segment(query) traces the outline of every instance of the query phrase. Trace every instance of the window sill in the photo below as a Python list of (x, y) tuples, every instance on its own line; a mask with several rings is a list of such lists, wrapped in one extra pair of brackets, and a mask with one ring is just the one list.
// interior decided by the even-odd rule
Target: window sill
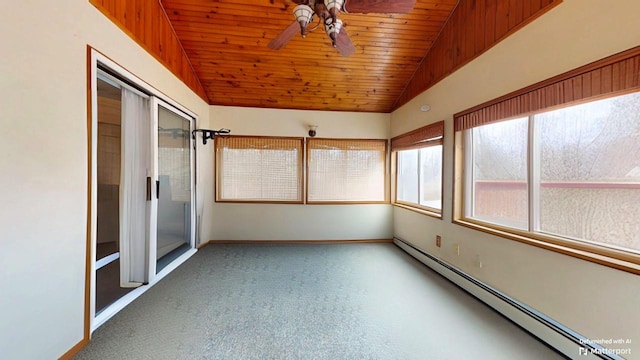
[(319, 201), (315, 200), (317, 201), (307, 201), (306, 204), (309, 205), (366, 205), (385, 204), (389, 204), (389, 202), (387, 201)]
[(426, 209), (415, 207), (410, 206), (398, 203), (392, 203), (393, 206), (401, 208), (418, 213), (424, 215), (436, 218), (442, 220), (442, 214), (437, 212), (428, 210)]
[(465, 218), (466, 219), (454, 219), (453, 223), (493, 235), (527, 244), (599, 264), (635, 274), (640, 274), (640, 255), (635, 254), (625, 251), (606, 247), (584, 242), (553, 236), (506, 228), (496, 225)]
[(303, 204), (303, 202), (299, 200), (295, 201), (289, 201), (267, 200), (221, 200), (217, 199), (216, 198), (215, 203), (227, 203), (250, 204), (285, 204), (289, 205), (294, 204), (292, 205), (299, 204), (297, 205)]

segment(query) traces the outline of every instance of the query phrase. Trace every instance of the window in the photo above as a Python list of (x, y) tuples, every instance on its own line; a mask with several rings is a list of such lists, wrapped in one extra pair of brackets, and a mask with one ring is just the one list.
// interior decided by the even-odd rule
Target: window
[(536, 131), (537, 156), (540, 160), (540, 167), (534, 182), (539, 204), (533, 226), (536, 231), (592, 241), (622, 248), (640, 251), (640, 92), (540, 114), (533, 118)]
[(521, 118), (505, 122), (501, 122), (474, 128), (472, 130), (472, 145), (471, 149), (473, 168), (471, 173), (472, 205), (468, 210), (468, 216), (493, 223), (521, 229), (527, 229), (528, 219), (527, 156), (528, 130), (528, 118)]
[(640, 91), (629, 92), (640, 87), (640, 79), (629, 63), (640, 61), (640, 48), (636, 48), (455, 115), (454, 125), (456, 132), (456, 173), (461, 180), (456, 183), (454, 221), (503, 236), (635, 273), (640, 273), (640, 168)]
[(307, 197), (308, 203), (337, 202), (366, 203), (381, 203), (386, 201), (386, 140), (334, 139), (320, 139), (310, 138), (307, 143), (308, 179), (308, 192)]
[[(640, 93), (633, 93), (502, 122), (476, 127), (470, 130), (469, 154), (473, 167), (466, 189), (472, 196), (466, 215), (471, 218), (509, 227), (598, 243), (604, 245), (639, 251), (640, 247), (640, 185)], [(532, 170), (530, 174), (527, 170), (529, 165)]]
[(444, 122), (438, 122), (392, 139), (392, 149), (396, 157), (396, 188), (394, 204), (408, 207), (412, 209), (423, 210), (428, 214), (441, 216), (442, 202), (442, 142), (444, 126)]
[(232, 136), (216, 137), (215, 143), (216, 151), (216, 201), (261, 202), (279, 202), (302, 203), (302, 158), (303, 138), (295, 138)]

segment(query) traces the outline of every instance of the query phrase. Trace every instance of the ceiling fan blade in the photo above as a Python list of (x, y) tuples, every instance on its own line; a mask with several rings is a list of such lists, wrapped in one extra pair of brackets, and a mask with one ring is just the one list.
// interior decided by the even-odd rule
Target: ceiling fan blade
[(268, 44), (269, 49), (278, 50), (284, 47), (295, 35), (300, 33), (300, 24), (296, 21), (295, 21), (290, 25), (275, 38)]
[(412, 11), (415, 4), (415, 0), (346, 0), (344, 6), (345, 11), (349, 13), (407, 13)]
[(336, 37), (335, 46), (338, 50), (342, 56), (347, 57), (354, 53), (356, 49), (355, 48), (352, 42), (345, 29), (343, 28)]

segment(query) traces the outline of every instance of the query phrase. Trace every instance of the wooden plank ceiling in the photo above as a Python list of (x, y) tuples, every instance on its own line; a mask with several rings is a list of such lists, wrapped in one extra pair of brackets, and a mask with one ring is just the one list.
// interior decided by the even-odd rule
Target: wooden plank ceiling
[(373, 112), (391, 112), (409, 82), (457, 4), (458, 0), (417, 0), (413, 11), (407, 14), (340, 14), (344, 27), (357, 50), (350, 57), (343, 57), (331, 45), (331, 41), (320, 27), (305, 38), (297, 35), (281, 50), (271, 50), (266, 45), (294, 21), (292, 11), (296, 4), (289, 0), (160, 0), (179, 40), (199, 79), (211, 104), (218, 105), (298, 109)]
[[(292, 10), (295, 4), (289, 0), (88, 0), (197, 94), (212, 105), (371, 112), (392, 112), (505, 38), (559, 4), (563, 0), (459, 0), (423, 0), (417, 0), (413, 11), (407, 14), (341, 14), (346, 30), (355, 46), (355, 53), (348, 57), (341, 57), (320, 28), (306, 37), (295, 36), (282, 50), (268, 49), (268, 43), (293, 22)], [(367, 0), (371, 4), (380, 4), (397, 0)]]

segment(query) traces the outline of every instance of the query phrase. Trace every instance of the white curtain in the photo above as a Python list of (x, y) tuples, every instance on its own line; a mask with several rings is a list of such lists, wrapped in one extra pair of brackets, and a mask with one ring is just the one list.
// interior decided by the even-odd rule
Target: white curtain
[(120, 194), (120, 282), (122, 287), (135, 287), (147, 282), (147, 226), (147, 178), (151, 162), (150, 157), (150, 105), (148, 100), (123, 87), (122, 92), (122, 134), (121, 165), (122, 163)]

